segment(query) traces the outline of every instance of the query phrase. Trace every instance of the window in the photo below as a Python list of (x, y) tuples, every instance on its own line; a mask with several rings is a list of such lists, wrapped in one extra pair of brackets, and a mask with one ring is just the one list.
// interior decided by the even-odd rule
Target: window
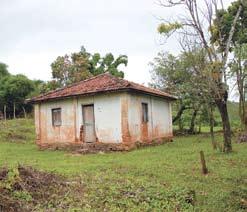
[(55, 108), (57, 109), (52, 109), (52, 125), (55, 126), (61, 126), (62, 123), (61, 118), (61, 108)]
[(147, 123), (148, 121), (148, 104), (146, 103), (142, 103), (142, 121), (143, 123)]

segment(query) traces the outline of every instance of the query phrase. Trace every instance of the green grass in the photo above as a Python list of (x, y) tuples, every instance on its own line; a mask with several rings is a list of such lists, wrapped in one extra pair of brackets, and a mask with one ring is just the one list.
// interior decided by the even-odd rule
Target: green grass
[[(166, 144), (159, 146), (145, 148), (129, 152), (121, 153), (98, 154), (88, 155), (73, 155), (67, 152), (59, 151), (39, 151), (33, 142), (34, 136), (28, 129), (33, 130), (32, 120), (9, 121), (6, 126), (0, 128), (0, 166), (14, 166), (19, 163), (24, 164), (31, 165), (39, 169), (59, 173), (72, 178), (80, 176), (85, 186), (85, 192), (82, 199), (85, 209), (89, 210), (101, 210), (102, 205), (112, 211), (119, 210), (144, 211), (152, 210), (159, 211), (166, 204), (166, 211), (174, 211), (174, 205), (180, 205), (182, 211), (245, 211), (240, 205), (241, 199), (247, 199), (247, 144), (233, 144), (234, 153), (226, 154), (215, 151), (213, 151), (207, 134), (192, 136), (175, 138), (173, 143)], [(196, 197), (195, 207), (191, 207), (179, 201), (180, 196), (173, 199), (174, 202), (164, 203), (167, 196), (175, 196), (189, 190), (195, 191)], [(14, 127), (18, 134), (20, 126), (21, 130), (25, 135), (25, 127), (27, 142), (15, 142), (6, 140), (6, 132)], [(209, 171), (209, 174), (205, 176), (201, 174), (199, 155), (200, 150), (204, 151)], [(223, 140), (218, 135), (218, 141)]]
[[(201, 126), (201, 133), (209, 133), (210, 131), (210, 126)], [(215, 127), (214, 128), (214, 132), (217, 132), (222, 131), (222, 127), (221, 126), (217, 126)], [(180, 130), (179, 129), (178, 125), (174, 125), (173, 128), (174, 132), (176, 130)], [(184, 129), (189, 129), (189, 127), (187, 126), (185, 126)], [(198, 131), (198, 126), (196, 130)]]

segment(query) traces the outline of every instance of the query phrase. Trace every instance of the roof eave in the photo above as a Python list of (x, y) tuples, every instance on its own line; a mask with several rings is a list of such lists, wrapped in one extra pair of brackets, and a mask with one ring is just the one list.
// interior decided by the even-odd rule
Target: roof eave
[(153, 96), (161, 98), (172, 101), (176, 101), (178, 98), (174, 96), (171, 96), (159, 94), (151, 93), (153, 92), (144, 91), (137, 89), (131, 88), (130, 91), (134, 91), (139, 93)]
[(28, 103), (35, 104), (43, 102), (52, 101), (56, 100), (67, 99), (82, 96), (89, 96), (97, 94), (109, 93), (124, 92), (124, 91), (131, 92), (137, 92), (143, 94), (149, 95), (161, 98), (171, 101), (174, 101), (178, 99), (178, 98), (173, 96), (169, 96), (158, 94), (153, 93), (151, 92), (143, 91), (138, 89), (130, 88), (124, 88), (120, 89), (116, 89), (103, 91), (97, 91), (88, 93), (80, 94), (71, 95), (59, 97), (48, 98), (46, 99), (35, 100), (35, 97), (34, 99), (30, 99), (26, 100)]

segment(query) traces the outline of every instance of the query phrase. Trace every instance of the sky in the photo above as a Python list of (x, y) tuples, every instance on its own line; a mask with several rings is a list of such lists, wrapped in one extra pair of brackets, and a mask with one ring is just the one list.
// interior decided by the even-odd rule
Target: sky
[[(99, 52), (103, 55), (111, 51), (116, 56), (123, 54), (127, 54), (129, 62), (127, 67), (121, 67), (125, 74), (126, 79), (140, 83), (146, 84), (151, 81), (149, 64), (159, 51), (167, 51), (176, 54), (180, 51), (176, 38), (171, 38), (165, 44), (157, 31), (157, 27), (161, 22), (161, 18), (168, 20), (172, 19), (182, 12), (180, 9), (164, 8), (159, 5), (156, 0), (48, 0), (0, 0), (0, 24), (1, 28), (0, 33), (0, 61), (7, 64), (11, 73), (14, 74), (23, 73), (31, 79), (51, 80), (51, 71), (50, 64), (59, 56), (79, 51), (82, 44), (91, 53)], [(228, 4), (231, 0), (223, 0)]]

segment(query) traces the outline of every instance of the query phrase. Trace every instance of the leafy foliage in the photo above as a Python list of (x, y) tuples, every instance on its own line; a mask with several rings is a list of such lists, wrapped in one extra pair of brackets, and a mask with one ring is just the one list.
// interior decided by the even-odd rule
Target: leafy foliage
[(10, 75), (8, 71), (7, 66), (6, 64), (0, 62), (0, 80), (4, 77), (8, 76), (9, 75)]
[[(23, 75), (14, 75), (16, 76), (11, 76), (5, 79), (1, 84), (5, 91), (4, 95), (5, 95), (6, 100), (8, 101), (11, 99), (12, 102), (22, 103), (28, 95), (29, 95), (30, 91), (34, 90), (34, 86), (33, 82)], [(9, 103), (11, 103), (10, 101)]]
[[(159, 53), (158, 55), (151, 64), (152, 70), (152, 86), (157, 87), (175, 95), (175, 96), (179, 97), (179, 101), (177, 103), (178, 111), (182, 112), (188, 109), (192, 109), (192, 113), (191, 120), (192, 127), (191, 131), (193, 131), (194, 119), (198, 112), (200, 108), (201, 109), (208, 106), (207, 103), (212, 101), (210, 91), (208, 88), (208, 82), (206, 76), (208, 72), (208, 63), (204, 51), (200, 49), (195, 49), (190, 52), (186, 52), (182, 53), (176, 57), (170, 54), (166, 53)], [(174, 119), (175, 124), (181, 117), (178, 119)], [(181, 112), (180, 116), (183, 114)]]
[(175, 23), (161, 23), (158, 27), (158, 31), (159, 33), (168, 37), (173, 33), (178, 30), (182, 28), (183, 26), (182, 24), (178, 22), (173, 22)]
[(240, 14), (240, 16), (236, 24), (236, 26), (232, 41), (231, 40), (231, 45), (232, 49), (235, 45), (247, 43), (247, 2), (238, 0), (234, 2), (225, 10), (223, 9), (217, 11), (215, 19), (214, 19), (212, 27), (210, 28), (211, 36), (211, 42), (216, 44), (221, 52), (225, 50), (227, 41), (231, 28), (234, 18), (238, 10), (240, 4), (242, 4), (243, 8)]
[(7, 114), (9, 115), (15, 111), (12, 110), (16, 110), (19, 114), (23, 109), (25, 106), (27, 110), (31, 110), (30, 104), (28, 107), (25, 103), (26, 98), (28, 98), (31, 94), (31, 93), (35, 91), (35, 85), (33, 81), (29, 79), (25, 76), (20, 74), (16, 75), (12, 75), (8, 74), (1, 78), (0, 81), (0, 110), (3, 111), (3, 109), (6, 105), (7, 110)]
[(86, 79), (93, 76), (107, 72), (111, 73), (113, 75), (123, 78), (124, 74), (120, 69), (119, 71), (119, 66), (123, 64), (127, 67), (128, 59), (126, 55), (121, 55), (115, 59), (112, 53), (109, 53), (102, 57), (99, 53), (92, 54), (86, 51), (86, 49), (82, 46), (80, 52), (72, 53), (71, 56), (67, 55), (63, 56), (59, 56), (51, 65), (52, 69), (52, 74), (53, 78), (58, 85), (63, 86)]

